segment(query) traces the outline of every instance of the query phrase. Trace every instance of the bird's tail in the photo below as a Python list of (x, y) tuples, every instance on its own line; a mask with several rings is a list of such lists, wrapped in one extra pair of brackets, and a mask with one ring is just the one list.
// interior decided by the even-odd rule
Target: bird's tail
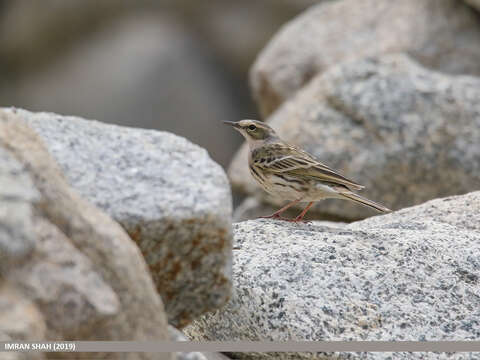
[(384, 206), (380, 204), (363, 197), (355, 193), (351, 192), (341, 192), (341, 195), (350, 200), (357, 202), (375, 209), (376, 210), (380, 212), (391, 212), (391, 210)]

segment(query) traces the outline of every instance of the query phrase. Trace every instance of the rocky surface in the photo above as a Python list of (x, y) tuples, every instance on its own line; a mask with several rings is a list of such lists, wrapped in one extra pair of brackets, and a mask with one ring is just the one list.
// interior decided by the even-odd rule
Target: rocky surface
[(0, 164), (2, 168), (0, 175), (0, 212), (1, 216), (0, 239), (0, 252), (1, 256), (0, 269), (2, 273), (11, 266), (21, 262), (31, 254), (35, 246), (36, 238), (34, 234), (34, 226), (32, 218), (33, 214), (31, 203), (40, 200), (40, 194), (34, 186), (32, 181), (22, 165), (4, 148), (0, 148)]
[[(2, 283), (0, 316), (10, 320), (2, 323), (0, 332), (14, 339), (79, 340), (156, 340), (168, 338), (166, 315), (160, 297), (156, 292), (145, 262), (138, 248), (119, 225), (102, 212), (72, 191), (38, 136), (14, 113), (0, 111), (0, 238), (1, 276), (13, 289), (6, 289)], [(126, 353), (124, 359), (171, 359), (170, 354)], [(103, 354), (103, 358), (119, 358), (114, 354)], [(19, 302), (10, 300), (15, 296), (22, 298)], [(71, 353), (69, 358), (76, 358), (79, 354)], [(22, 312), (16, 311), (23, 306)]]
[(317, 74), (340, 62), (391, 53), (404, 52), (410, 55), (426, 67), (454, 74), (480, 74), (480, 48), (477, 40), (480, 36), (480, 24), (478, 14), (462, 2), (455, 0), (413, 0), (395, 1), (361, 0), (355, 1), (344, 0), (319, 4), (310, 8), (284, 26), (261, 52), (251, 70), (251, 86), (256, 100), (264, 117), (268, 116), (283, 102), (294, 94)]
[[(32, 340), (41, 341), (45, 341), (46, 325), (43, 316), (34, 303), (16, 290), (11, 285), (3, 284), (0, 287), (0, 341), (27, 341)], [(45, 359), (45, 354), (32, 352), (26, 353), (2, 352), (2, 360), (41, 360)]]
[[(35, 250), (36, 237), (34, 231), (33, 213), (31, 203), (40, 199), (40, 195), (24, 168), (8, 151), (0, 146), (0, 276), (2, 280), (0, 284), (0, 341), (22, 340), (23, 341), (35, 339), (39, 341), (45, 340), (46, 330), (46, 325), (44, 317), (34, 301), (26, 297), (17, 289), (15, 285), (9, 284), (4, 280), (11, 268), (15, 268), (26, 261)], [(2, 353), (2, 359), (9, 360), (40, 360), (45, 358), (43, 353)]]
[(128, 128), (75, 118), (43, 113), (31, 113), (23, 110), (11, 109), (9, 113), (15, 113), (22, 117), (44, 140), (48, 149), (60, 165), (69, 182), (80, 194), (103, 210), (122, 225), (139, 246), (149, 266), (156, 286), (163, 299), (170, 323), (181, 328), (198, 315), (221, 307), (229, 299), (231, 283), (231, 200), (230, 187), (224, 171), (210, 159), (206, 151), (182, 138), (166, 132)]
[[(464, 193), (480, 188), (480, 80), (475, 77), (446, 75), (430, 71), (420, 66), (404, 55), (398, 54), (343, 63), (318, 76), (269, 118), (268, 122), (285, 140), (298, 145), (315, 155), (318, 159), (367, 187), (361, 194), (394, 210), (416, 204), (438, 197)], [(275, 204), (258, 186), (248, 172), (247, 161), (247, 148), (244, 144), (230, 165), (229, 174), (233, 187)], [(375, 213), (369, 209), (346, 201), (329, 200), (320, 202), (314, 209), (327, 215), (342, 216), (347, 219), (360, 219)]]
[[(196, 340), (315, 340), (478, 340), (480, 336), (480, 263), (477, 256), (480, 250), (480, 191), (465, 195), (433, 200), (421, 205), (385, 215), (374, 217), (339, 228), (317, 224), (294, 224), (278, 221), (260, 220), (235, 223), (234, 295), (226, 307), (221, 310), (203, 317), (185, 329), (187, 335)], [(361, 358), (372, 359), (385, 358), (382, 353), (369, 353)], [(329, 355), (335, 358), (356, 358), (354, 354)], [(408, 359), (420, 359), (425, 354), (409, 353)], [(258, 354), (259, 358), (290, 358), (286, 356), (272, 357)], [(295, 358), (316, 358), (309, 354), (300, 355)], [(406, 358), (400, 352), (391, 358)], [(240, 354), (234, 354), (239, 358), (248, 358)]]

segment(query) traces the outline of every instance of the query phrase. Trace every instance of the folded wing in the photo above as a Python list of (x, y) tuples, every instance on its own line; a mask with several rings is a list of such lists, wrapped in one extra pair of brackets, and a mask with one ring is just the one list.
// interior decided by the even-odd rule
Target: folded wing
[(267, 171), (285, 174), (290, 176), (307, 177), (322, 182), (326, 182), (334, 184), (343, 185), (351, 189), (359, 190), (365, 187), (343, 176), (334, 170), (316, 160), (313, 156), (293, 145), (284, 145), (274, 144), (270, 150), (267, 145), (262, 151), (255, 154), (253, 160), (255, 165), (262, 168)]

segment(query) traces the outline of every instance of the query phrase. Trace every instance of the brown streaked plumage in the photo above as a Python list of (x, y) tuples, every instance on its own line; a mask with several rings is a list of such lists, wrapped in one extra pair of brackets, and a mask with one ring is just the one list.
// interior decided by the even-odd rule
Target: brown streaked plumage
[[(254, 120), (242, 120), (237, 122), (225, 122), (240, 132), (246, 139), (250, 149), (248, 162), (250, 171), (255, 180), (270, 194), (291, 202), (273, 214), (264, 218), (275, 218), (292, 221), (303, 221), (303, 217), (314, 202), (327, 198), (336, 198), (350, 200), (370, 207), (382, 212), (389, 212), (390, 210), (382, 205), (356, 194), (351, 190), (362, 190), (363, 186), (343, 176), (334, 170), (318, 161), (310, 154), (296, 146), (282, 141), (272, 128), (265, 123)], [(309, 202), (304, 210), (294, 219), (286, 219), (280, 216), (281, 213), (299, 202)]]

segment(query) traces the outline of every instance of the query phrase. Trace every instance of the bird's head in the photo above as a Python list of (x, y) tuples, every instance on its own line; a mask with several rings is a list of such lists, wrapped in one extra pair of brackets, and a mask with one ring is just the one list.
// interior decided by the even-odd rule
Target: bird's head
[(277, 135), (273, 129), (270, 126), (263, 122), (255, 120), (240, 120), (242, 121), (234, 122), (224, 121), (224, 123), (232, 126), (244, 136), (247, 142), (251, 146), (255, 146), (264, 142), (267, 142), (274, 139), (278, 139)]

